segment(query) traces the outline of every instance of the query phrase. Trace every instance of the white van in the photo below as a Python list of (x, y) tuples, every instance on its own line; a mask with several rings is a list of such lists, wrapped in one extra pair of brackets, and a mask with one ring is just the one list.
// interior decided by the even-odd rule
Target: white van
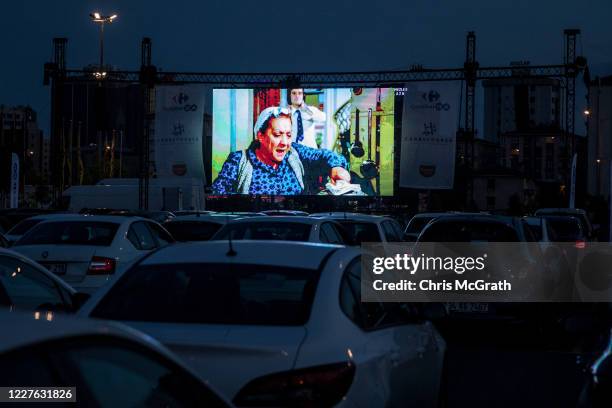
[[(85, 208), (127, 209), (132, 210), (139, 209), (139, 179), (103, 179), (95, 185), (72, 186), (62, 193), (62, 207), (73, 212), (78, 212)], [(187, 209), (202, 210), (205, 206), (203, 181), (199, 179), (154, 178), (149, 180), (149, 189), (148, 210), (166, 210), (170, 211)]]

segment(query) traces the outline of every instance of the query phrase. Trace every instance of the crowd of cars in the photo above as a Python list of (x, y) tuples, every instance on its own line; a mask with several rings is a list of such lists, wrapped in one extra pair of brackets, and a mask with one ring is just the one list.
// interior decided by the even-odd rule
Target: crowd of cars
[[(82, 386), (84, 400), (103, 406), (115, 406), (118, 398), (130, 398), (130, 405), (209, 406), (407, 406), (439, 406), (444, 390), (444, 365), (447, 342), (444, 323), (504, 309), (487, 305), (361, 302), (361, 243), (494, 242), (535, 243), (553, 261), (569, 264), (577, 254), (558, 249), (557, 242), (568, 242), (578, 252), (593, 239), (594, 232), (584, 211), (572, 209), (543, 209), (528, 217), (507, 217), (482, 213), (417, 213), (405, 226), (393, 217), (339, 212), (309, 214), (299, 211), (278, 210), (255, 213), (194, 211), (153, 213), (96, 209), (79, 214), (30, 214), (6, 229), (0, 248), (0, 306), (14, 313), (0, 312), (2, 324), (16, 329), (0, 340), (0, 368), (27, 365), (34, 368), (9, 375), (0, 369), (0, 385)], [(611, 375), (612, 357), (608, 346), (594, 363), (581, 400), (593, 405), (604, 400), (599, 384)], [(543, 267), (526, 254), (534, 269)], [(62, 376), (48, 375), (61, 370)]]

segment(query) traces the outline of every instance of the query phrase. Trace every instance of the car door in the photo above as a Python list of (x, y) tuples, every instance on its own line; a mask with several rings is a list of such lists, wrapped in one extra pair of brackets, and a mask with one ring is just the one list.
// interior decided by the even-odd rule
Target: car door
[[(87, 336), (78, 338), (65, 338), (58, 341), (51, 341), (0, 355), (0, 367), (12, 368), (0, 371), (0, 383), (16, 386), (72, 386), (80, 406), (118, 407), (122, 406), (177, 407), (228, 407), (229, 405), (218, 396), (199, 379), (169, 359), (132, 341), (108, 336)], [(16, 370), (17, 366), (26, 368)]]
[(10, 256), (0, 255), (0, 304), (25, 310), (56, 311), (70, 311), (72, 308), (72, 302), (69, 293), (61, 289), (52, 278), (30, 265)]
[[(431, 322), (422, 320), (418, 308), (407, 303), (391, 302), (364, 302), (356, 301), (354, 304), (359, 308), (356, 323), (363, 329), (367, 338), (366, 350), (374, 355), (385, 356), (379, 363), (379, 369), (386, 384), (380, 384), (388, 393), (389, 406), (398, 407), (405, 407), (408, 403), (413, 406), (424, 407), (435, 407), (440, 384), (445, 348), (445, 343)], [(343, 285), (349, 284), (357, 300), (361, 298), (361, 262), (353, 262), (346, 270)], [(341, 298), (341, 307), (348, 301)]]

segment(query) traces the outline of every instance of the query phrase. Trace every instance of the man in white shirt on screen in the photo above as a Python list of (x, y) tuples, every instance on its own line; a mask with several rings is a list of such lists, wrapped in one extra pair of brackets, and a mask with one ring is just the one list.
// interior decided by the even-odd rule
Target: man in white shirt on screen
[(293, 139), (297, 142), (312, 148), (318, 148), (315, 132), (315, 123), (325, 122), (326, 118), (326, 114), (314, 106), (309, 106), (304, 103), (304, 90), (299, 87), (294, 89), (288, 89), (288, 95), (290, 103), (290, 108), (292, 115), (292, 131)]

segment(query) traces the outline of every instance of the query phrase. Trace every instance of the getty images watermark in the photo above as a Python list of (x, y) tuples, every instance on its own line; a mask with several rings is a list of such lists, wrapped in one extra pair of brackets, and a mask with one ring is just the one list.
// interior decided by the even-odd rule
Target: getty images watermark
[(606, 302), (612, 298), (612, 246), (607, 243), (591, 243), (586, 245), (527, 242), (496, 243), (477, 242), (471, 243), (362, 244), (362, 301), (467, 302)]

